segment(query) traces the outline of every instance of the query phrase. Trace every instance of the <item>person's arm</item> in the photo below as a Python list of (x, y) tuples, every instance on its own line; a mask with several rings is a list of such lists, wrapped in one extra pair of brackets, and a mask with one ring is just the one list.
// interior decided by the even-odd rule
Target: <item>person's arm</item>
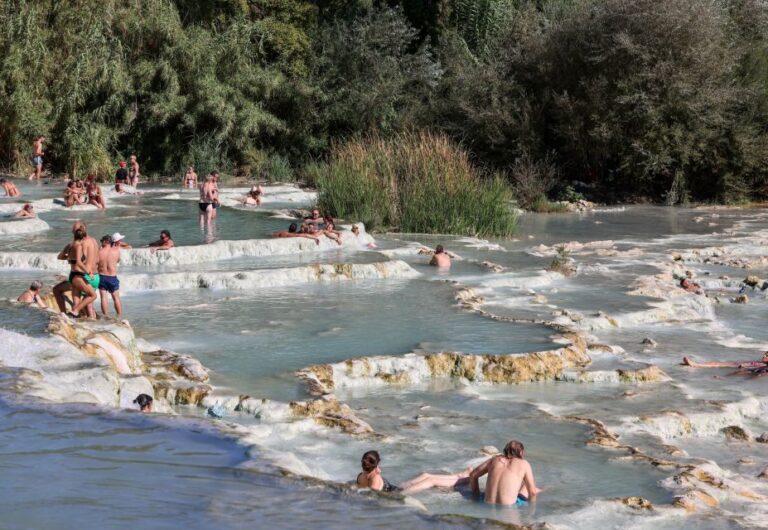
[(129, 244), (125, 243), (121, 241), (120, 243), (119, 241), (119, 248), (124, 249), (128, 249), (126, 250), (132, 249), (132, 246)]
[(470, 474), (470, 483), (472, 494), (475, 496), (480, 496), (479, 478), (487, 474), (490, 463), (493, 459), (493, 457), (480, 465), (473, 470)]
[(538, 494), (540, 490), (536, 486), (536, 485), (532, 469), (529, 463), (526, 462), (526, 469), (525, 474), (523, 478), (523, 482), (527, 490), (528, 494), (528, 501), (535, 499)]
[(37, 295), (34, 296), (34, 300), (37, 304), (39, 307), (44, 309), (48, 307), (47, 306), (45, 302), (38, 293)]
[(375, 474), (371, 479), (369, 487), (372, 490), (378, 491), (382, 491), (384, 486), (384, 482), (382, 478), (379, 474)]
[(57, 259), (60, 260), (69, 260), (69, 256), (71, 248), (71, 244), (67, 244), (59, 254), (58, 253)]
[(436, 266), (437, 264), (437, 260), (436, 255), (433, 255), (429, 263), (429, 265)]

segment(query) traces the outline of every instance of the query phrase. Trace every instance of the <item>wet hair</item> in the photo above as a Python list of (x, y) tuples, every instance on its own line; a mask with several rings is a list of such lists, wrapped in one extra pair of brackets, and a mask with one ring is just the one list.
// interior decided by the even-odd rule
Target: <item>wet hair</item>
[(87, 235), (87, 233), (84, 227), (80, 227), (74, 231), (74, 239), (79, 241), (80, 240), (84, 240)]
[(28, 203), (23, 206), (24, 211), (25, 210), (28, 211), (32, 209), (33, 209), (33, 205)]
[(361, 461), (361, 465), (364, 472), (371, 472), (376, 469), (379, 465), (381, 459), (379, 454), (376, 450), (366, 451), (362, 457)]
[(5, 178), (0, 178), (0, 184), (5, 184), (7, 182)]
[(444, 253), (445, 251), (443, 245), (437, 245), (435, 251), (436, 254)]
[(168, 237), (168, 239), (171, 239), (171, 235), (170, 231), (166, 230), (163, 230), (159, 233), (162, 235), (164, 235)]
[(524, 447), (522, 443), (516, 440), (511, 440), (513, 441), (508, 442), (503, 451), (504, 456), (508, 458), (517, 458), (521, 459), (524, 457), (522, 456), (524, 449)]
[(133, 401), (133, 403), (138, 405), (142, 409), (152, 405), (154, 399), (150, 396), (142, 393), (137, 396)]
[(37, 280), (35, 280), (31, 283), (30, 288), (30, 290), (36, 291), (40, 290), (43, 286), (43, 283)]
[(298, 226), (296, 222), (290, 224), (288, 229), (289, 233), (296, 233), (298, 229)]
[(106, 242), (110, 244), (110, 245), (114, 243), (114, 242), (111, 236), (109, 235), (104, 235), (101, 239), (100, 241), (103, 243)]
[(684, 287), (685, 282), (689, 280), (687, 277), (684, 277), (680, 279), (680, 284), (679, 282), (680, 287)]
[(74, 187), (75, 183), (75, 181), (74, 180), (70, 180), (67, 184), (67, 187), (70, 188)]

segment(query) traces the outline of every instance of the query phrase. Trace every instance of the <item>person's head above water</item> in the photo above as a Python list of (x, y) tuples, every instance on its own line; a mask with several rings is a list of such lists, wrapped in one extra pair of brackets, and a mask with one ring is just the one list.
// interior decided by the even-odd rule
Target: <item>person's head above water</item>
[(23, 210), (28, 211), (32, 211), (33, 207), (33, 205), (28, 203), (23, 206)]
[(101, 239), (100, 241), (101, 241), (103, 247), (110, 246), (112, 245), (114, 241), (113, 242), (112, 236), (108, 235), (104, 235)]
[(121, 168), (125, 168), (127, 164), (126, 163), (124, 160), (120, 160), (122, 161), (119, 161), (119, 167)]
[(133, 403), (138, 405), (142, 412), (151, 412), (152, 410), (153, 398), (146, 394), (139, 394), (136, 399), (133, 400)]
[(364, 472), (369, 473), (377, 469), (381, 460), (378, 452), (374, 450), (370, 450), (363, 454), (361, 461), (361, 465)]
[(43, 287), (43, 283), (37, 280), (36, 280), (32, 282), (30, 286), (30, 290), (33, 291), (37, 292), (38, 291)]
[(504, 448), (503, 453), (505, 457), (510, 459), (515, 458), (523, 459), (524, 447), (522, 443), (516, 440), (511, 440), (513, 441), (508, 442)]
[(78, 229), (81, 229), (85, 231), (87, 228), (85, 223), (81, 221), (75, 221), (72, 226), (72, 231), (73, 235)]
[(294, 222), (289, 225), (288, 232), (291, 233), (296, 233), (298, 229), (298, 227), (297, 223)]
[(443, 245), (437, 245), (435, 250), (435, 254), (440, 254), (445, 253), (445, 249), (444, 249)]
[(162, 230), (160, 233), (160, 238), (163, 240), (171, 240), (171, 233), (167, 230)]
[(681, 278), (680, 283), (680, 287), (685, 288), (687, 288), (691, 283), (689, 279), (684, 277), (685, 278)]

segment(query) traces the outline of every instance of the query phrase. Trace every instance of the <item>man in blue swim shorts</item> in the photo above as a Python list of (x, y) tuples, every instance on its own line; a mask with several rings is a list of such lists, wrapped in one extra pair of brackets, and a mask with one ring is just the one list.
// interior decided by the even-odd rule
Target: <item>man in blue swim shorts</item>
[(119, 319), (122, 315), (122, 306), (119, 293), (120, 283), (117, 277), (117, 270), (120, 257), (120, 248), (119, 243), (115, 243), (110, 235), (106, 235), (101, 238), (101, 247), (99, 251), (98, 270), (100, 278), (98, 288), (101, 301), (101, 309), (104, 316), (108, 316), (108, 305), (107, 294), (111, 295), (115, 308), (116, 314)]
[(527, 505), (529, 501), (534, 500), (541, 490), (537, 488), (531, 466), (524, 458), (524, 448), (521, 442), (513, 440), (506, 445), (502, 455), (494, 456), (473, 470), (470, 475), (470, 483), (472, 491), (475, 496), (480, 496), (479, 479), (484, 475), (488, 475), (484, 497), (484, 501), (488, 504), (523, 507)]

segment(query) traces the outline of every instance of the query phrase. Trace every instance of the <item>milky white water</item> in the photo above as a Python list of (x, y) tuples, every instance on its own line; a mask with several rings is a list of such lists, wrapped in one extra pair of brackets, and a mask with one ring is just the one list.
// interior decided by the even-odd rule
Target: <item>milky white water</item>
[[(109, 526), (242, 527), (261, 519), (278, 528), (377, 526), (446, 527), (459, 522), (431, 517), (451, 514), (491, 519), (518, 524), (545, 522), (564, 528), (761, 528), (768, 519), (765, 504), (722, 490), (717, 506), (690, 513), (670, 505), (681, 490), (671, 481), (676, 471), (627, 457), (624, 451), (587, 445), (593, 429), (571, 417), (599, 419), (625, 443), (657, 459), (669, 458), (674, 445), (678, 465), (712, 463), (723, 476), (758, 495), (768, 495), (768, 482), (756, 477), (768, 464), (768, 444), (726, 439), (720, 429), (736, 424), (755, 436), (768, 430), (768, 377), (729, 375), (733, 370), (695, 370), (677, 365), (685, 354), (700, 361), (754, 359), (768, 344), (766, 291), (748, 290), (749, 304), (730, 304), (746, 274), (768, 277), (768, 266), (755, 262), (749, 271), (722, 260), (687, 259), (679, 270), (691, 270), (710, 291), (710, 299), (682, 294), (666, 283), (660, 291), (629, 294), (640, 279), (672, 271), (674, 253), (725, 246), (730, 254), (755, 257), (765, 252), (760, 231), (768, 229), (768, 216), (761, 210), (695, 210), (637, 207), (564, 215), (523, 215), (515, 240), (492, 241), (420, 235), (376, 235), (377, 249), (336, 244), (280, 246), (258, 241), (291, 222), (280, 215), (310, 205), (311, 195), (281, 187), (263, 209), (221, 208), (215, 232), (199, 229), (194, 195), (167, 189), (111, 199), (107, 211), (71, 211), (53, 207), (40, 215), (50, 229), (14, 235), (0, 229), (0, 297), (16, 297), (33, 278), (50, 284), (63, 268), (52, 255), (68, 242), (72, 220), (85, 219), (93, 236), (120, 231), (136, 246), (156, 239), (160, 229), (169, 229), (181, 249), (151, 260), (144, 250), (125, 255), (121, 274), (125, 314), (140, 339), (195, 357), (211, 370), (211, 381), (220, 396), (242, 394), (284, 402), (309, 397), (295, 372), (313, 364), (336, 363), (353, 358), (447, 351), (483, 354), (507, 354), (552, 349), (556, 331), (540, 322), (557, 318), (590, 333), (594, 342), (613, 345), (613, 352), (591, 351), (595, 383), (548, 382), (492, 385), (440, 379), (414, 385), (354, 384), (334, 392), (383, 438), (368, 440), (301, 420), (228, 412), (225, 420), (243, 425), (249, 434), (245, 443), (218, 437), (203, 409), (177, 407), (183, 417), (138, 418), (136, 414), (6, 401), (0, 409), (6, 429), (0, 429), (1, 464), (17, 486), (0, 499), (4, 528), (50, 527), (52, 510), (34, 501), (36, 492), (51, 491), (62, 528), (94, 524), (118, 498)], [(496, 509), (471, 501), (461, 492), (426, 492), (415, 496), (427, 511), (280, 477), (278, 468), (340, 484), (355, 479), (362, 451), (376, 447), (382, 454), (382, 472), (391, 482), (400, 483), (422, 470), (447, 473), (481, 463), (483, 446), (502, 447), (511, 437), (523, 441), (540, 485), (546, 488), (534, 508)], [(3, 328), (44, 338), (46, 319), (37, 312), (1, 305)], [(638, 369), (650, 363), (668, 372), (671, 381), (641, 384), (617, 382), (615, 369)], [(431, 246), (441, 242), (458, 255), (450, 272), (434, 271), (415, 243)], [(500, 322), (458, 307), (454, 298), (462, 286), (482, 296), (484, 311), (525, 322)], [(570, 242), (577, 275), (569, 277), (545, 271), (556, 253), (552, 245)], [(22, 192), (42, 202), (53, 196), (53, 186), (19, 184)], [(318, 277), (313, 271), (339, 262), (357, 267), (352, 279), (335, 276), (332, 267)], [(613, 499), (640, 496), (657, 506), (652, 510), (634, 510)], [(62, 469), (59, 482), (49, 483), (40, 469)], [(70, 496), (59, 493), (70, 484), (80, 485)], [(653, 348), (640, 343), (648, 336), (659, 344)], [(502, 267), (491, 272), (484, 260)]]

